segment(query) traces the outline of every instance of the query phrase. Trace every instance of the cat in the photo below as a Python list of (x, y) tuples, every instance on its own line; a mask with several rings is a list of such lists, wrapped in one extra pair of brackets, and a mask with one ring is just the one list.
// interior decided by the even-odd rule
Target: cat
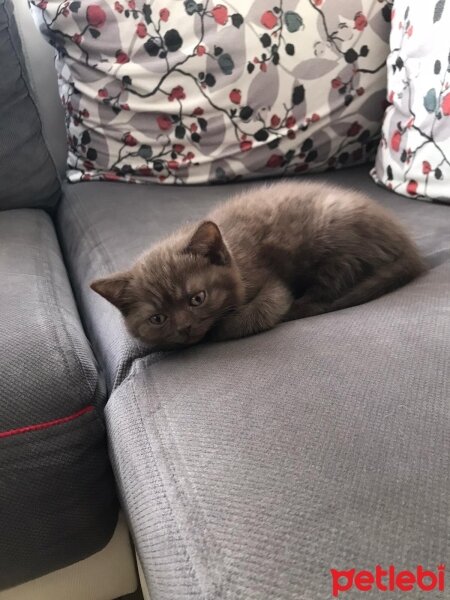
[(92, 282), (91, 288), (121, 310), (130, 334), (159, 350), (191, 345), (205, 339), (218, 341), (252, 335), (274, 327), (281, 322), (313, 316), (357, 305), (374, 299), (407, 283), (424, 272), (425, 266), (415, 246), (406, 233), (387, 211), (359, 192), (315, 183), (281, 182), (244, 192), (212, 211), (204, 222), (184, 227), (149, 250), (130, 269)]

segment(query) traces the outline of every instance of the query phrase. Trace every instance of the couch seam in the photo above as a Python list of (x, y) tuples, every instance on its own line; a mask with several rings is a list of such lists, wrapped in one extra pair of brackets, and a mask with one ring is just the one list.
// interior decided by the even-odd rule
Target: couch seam
[[(91, 398), (95, 399), (95, 393), (98, 387), (98, 371), (94, 364), (94, 368), (97, 378), (96, 385), (91, 384), (88, 374), (79, 356), (73, 340), (68, 330), (64, 314), (58, 300), (55, 287), (45, 279), (37, 281), (47, 293), (44, 292), (43, 304), (46, 310), (48, 323), (50, 323), (57, 346), (61, 350), (66, 368), (67, 374), (73, 374), (69, 362), (66, 351), (65, 344), (62, 344), (57, 328), (51, 316), (48, 312), (48, 306), (44, 299), (48, 296), (51, 296), (55, 303), (65, 335), (72, 351), (72, 355), (79, 367), (84, 381), (87, 385)], [(52, 282), (54, 279), (54, 273), (51, 262), (48, 258), (47, 251), (44, 256), (43, 248), (48, 246), (42, 243), (42, 251), (39, 253), (43, 263), (47, 266)], [(41, 242), (44, 242), (43, 237), (43, 227), (42, 220), (39, 220), (39, 234)], [(87, 343), (87, 339), (83, 330), (77, 313), (76, 316), (83, 336)], [(67, 271), (63, 262), (61, 251), (58, 258), (60, 259), (67, 278)], [(59, 245), (53, 223), (51, 223), (52, 228), (52, 232), (55, 237), (55, 242)], [(75, 306), (75, 300), (70, 286), (68, 288)]]
[[(139, 370), (139, 365), (136, 370), (130, 373), (129, 380), (132, 386), (133, 394), (133, 400), (136, 407), (139, 418), (141, 428), (144, 433), (147, 447), (152, 456), (154, 455), (150, 438), (144, 424), (145, 420), (138, 402), (135, 389), (136, 377), (144, 375), (144, 370)], [(171, 508), (170, 512), (174, 523), (183, 540), (184, 553), (192, 566), (195, 577), (201, 590), (205, 598), (209, 597), (206, 591), (201, 587), (200, 579), (194, 566), (194, 561), (184, 541), (185, 537), (172, 509), (172, 505), (166, 494), (165, 486), (163, 486), (164, 492), (164, 496), (168, 504)], [(217, 600), (224, 597), (220, 587), (221, 583), (210, 578), (210, 584), (214, 591), (214, 598)], [(164, 407), (161, 404), (156, 410), (151, 412), (152, 417), (158, 413), (166, 415)], [(150, 371), (146, 369), (144, 385), (149, 392), (148, 380), (151, 376)], [(177, 497), (184, 494), (179, 484), (175, 489)], [(215, 554), (220, 557), (221, 553), (220, 547), (214, 542)], [(201, 536), (205, 540), (216, 540), (209, 530), (208, 536)], [(174, 463), (168, 460), (166, 455), (165, 460), (166, 467), (174, 466)], [(203, 515), (205, 511), (196, 503), (199, 513)], [(162, 483), (159, 469), (158, 468), (158, 477)], [(169, 469), (174, 477), (175, 471)], [(206, 555), (211, 554), (206, 551)], [(171, 438), (175, 439), (173, 434)], [(206, 523), (206, 517), (203, 522)], [(156, 467), (156, 459), (154, 463)]]
[[(169, 447), (176, 449), (175, 462), (169, 453), (166, 453), (166, 463), (172, 467), (172, 471), (175, 479), (176, 467), (177, 464), (176, 459), (178, 455), (181, 464), (185, 465), (185, 460), (182, 453), (178, 450), (177, 437), (172, 430), (165, 405), (161, 403), (160, 408), (152, 412), (154, 419), (158, 413), (164, 418), (165, 424), (170, 432), (174, 444)], [(204, 527), (208, 535), (202, 535), (205, 547), (214, 549), (214, 554), (216, 558), (222, 559), (222, 564), (224, 564), (223, 555), (220, 545), (218, 544), (215, 536), (208, 524), (204, 509), (196, 502), (196, 508), (203, 519)], [(218, 599), (224, 597), (222, 590), (223, 581), (230, 569), (229, 569), (216, 581), (210, 577), (211, 584), (215, 589), (214, 598)], [(145, 371), (146, 376), (143, 379), (149, 398), (151, 392), (149, 384), (150, 375), (150, 371), (152, 364)], [(177, 496), (186, 498), (186, 493), (182, 486), (178, 482), (177, 492)], [(160, 435), (160, 429), (157, 427), (158, 435), (158, 442)], [(206, 555), (209, 557), (212, 553), (207, 551)], [(191, 482), (191, 486), (195, 489), (195, 484)], [(157, 394), (155, 384), (153, 388)], [(141, 416), (139, 404), (138, 409)], [(208, 561), (208, 566), (211, 566)], [(148, 441), (150, 441), (147, 434)]]
[(94, 410), (94, 405), (88, 405), (83, 408), (69, 415), (46, 421), (29, 425), (26, 425), (3, 431), (0, 431), (0, 439), (3, 438), (44, 430), (70, 422)]
[[(189, 552), (178, 521), (175, 516), (171, 503), (168, 498), (166, 488), (163, 482), (159, 468), (157, 468), (158, 478), (161, 482), (165, 500), (170, 509), (170, 513), (172, 517), (172, 521), (176, 528), (179, 534), (179, 540), (182, 540), (183, 548), (183, 553), (188, 561), (188, 564), (191, 566), (194, 577), (199, 589), (205, 598), (205, 590), (203, 590), (192, 558)], [(135, 380), (134, 378), (130, 380), (132, 388), (133, 400), (136, 407), (139, 418), (141, 428), (144, 434), (147, 448), (153, 457), (153, 462), (156, 468), (157, 463), (144, 423), (144, 419), (137, 401), (135, 385)]]
[[(51, 432), (52, 438), (66, 435), (66, 431), (64, 429), (64, 425), (70, 426), (72, 427), (71, 431), (75, 431), (80, 430), (86, 427), (86, 422), (95, 424), (99, 428), (99, 432), (104, 432), (105, 428), (101, 418), (100, 417), (94, 407), (94, 410), (87, 411), (78, 418), (61, 424), (61, 427), (54, 428), (53, 426), (39, 431), (38, 433), (44, 432), (43, 435), (46, 433)], [(8, 445), (9, 448), (14, 447), (14, 448), (22, 446), (26, 447), (29, 445), (30, 439), (21, 435), (19, 436), (11, 436), (3, 439), (9, 440)], [(0, 471), (3, 468), (0, 461)], [(34, 436), (35, 440), (38, 436)]]

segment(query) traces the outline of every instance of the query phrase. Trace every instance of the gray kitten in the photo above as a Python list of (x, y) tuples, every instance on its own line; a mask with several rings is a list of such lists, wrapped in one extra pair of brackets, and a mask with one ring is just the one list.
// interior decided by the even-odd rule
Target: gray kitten
[(320, 184), (288, 182), (270, 185), (245, 192), (211, 212), (206, 221), (182, 229), (153, 247), (128, 270), (94, 281), (90, 287), (121, 310), (130, 334), (157, 348), (171, 348), (195, 344), (204, 338), (222, 340), (250, 335), (272, 328), (281, 322), (320, 314), (364, 303), (407, 283), (424, 271), (424, 265), (414, 245), (400, 225), (378, 205), (360, 193)]

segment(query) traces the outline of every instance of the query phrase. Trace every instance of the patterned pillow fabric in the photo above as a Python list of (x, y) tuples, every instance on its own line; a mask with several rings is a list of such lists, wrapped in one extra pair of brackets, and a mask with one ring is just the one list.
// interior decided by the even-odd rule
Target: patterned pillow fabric
[(241, 3), (188, 0), (174, 2), (133, 0), (31, 0), (32, 9), (42, 32), (58, 50), (57, 65), (61, 96), (66, 109), (69, 146), (68, 177), (71, 182), (96, 179), (174, 183), (201, 183), (271, 175), (286, 175), (364, 162), (376, 147), (385, 100), (385, 64), (388, 48), (391, 0), (255, 0)]
[(391, 51), (388, 60), (388, 99), (391, 104), (386, 111), (375, 167), (372, 173), (374, 180), (398, 193), (411, 197), (450, 202), (450, 0), (429, 0), (425, 1), (395, 0), (390, 41)]

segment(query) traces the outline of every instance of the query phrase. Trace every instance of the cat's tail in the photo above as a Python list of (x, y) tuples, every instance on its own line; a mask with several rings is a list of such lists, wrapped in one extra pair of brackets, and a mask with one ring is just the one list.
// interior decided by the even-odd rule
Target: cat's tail
[(356, 284), (354, 287), (341, 297), (334, 301), (329, 308), (330, 311), (339, 310), (364, 303), (373, 300), (402, 286), (407, 284), (426, 271), (425, 263), (415, 251), (414, 254), (409, 253), (405, 253), (400, 256), (394, 261), (381, 266), (370, 276)]

